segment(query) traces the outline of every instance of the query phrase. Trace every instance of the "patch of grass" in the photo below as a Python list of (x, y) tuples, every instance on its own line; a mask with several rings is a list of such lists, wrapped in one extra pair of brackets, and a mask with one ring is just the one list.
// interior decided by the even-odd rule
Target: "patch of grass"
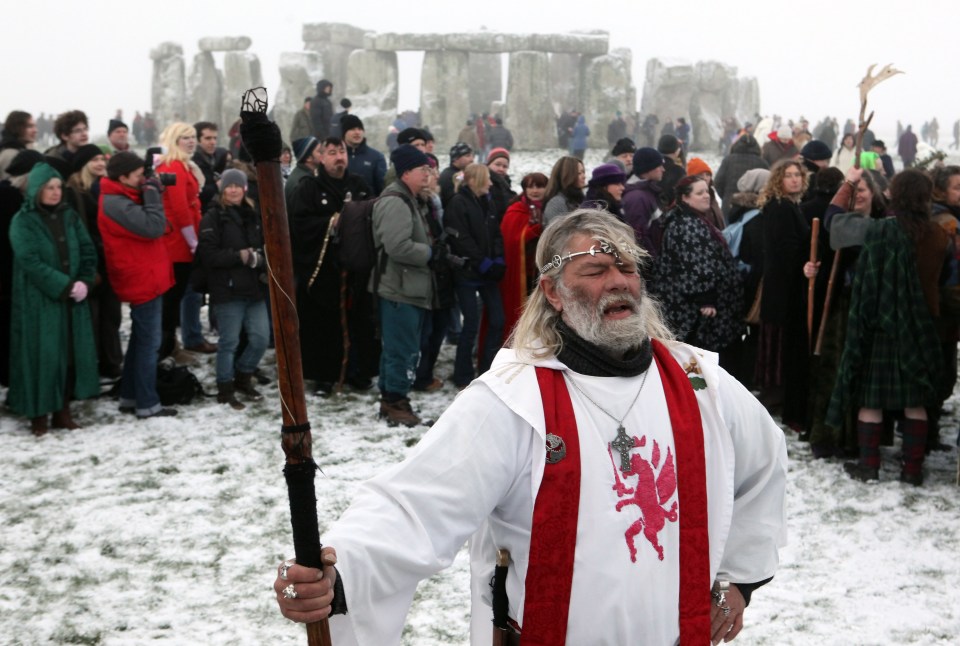
[(51, 638), (52, 643), (73, 644), (77, 644), (91, 646), (95, 646), (102, 643), (103, 636), (101, 632), (97, 631), (93, 633), (82, 633), (71, 627), (67, 627), (54, 634)]
[(223, 464), (218, 466), (213, 469), (213, 473), (217, 475), (222, 475), (229, 470), (229, 465)]
[(181, 471), (175, 466), (162, 466), (158, 468), (159, 472), (166, 475), (177, 474)]
[(116, 548), (111, 543), (107, 542), (102, 545), (100, 551), (101, 556), (110, 557), (116, 557)]
[(146, 477), (144, 479), (127, 483), (127, 485), (135, 491), (142, 491), (161, 488), (161, 483), (157, 480), (151, 477)]
[(100, 464), (100, 460), (98, 456), (94, 454), (90, 456), (90, 461), (92, 465), (97, 466)]

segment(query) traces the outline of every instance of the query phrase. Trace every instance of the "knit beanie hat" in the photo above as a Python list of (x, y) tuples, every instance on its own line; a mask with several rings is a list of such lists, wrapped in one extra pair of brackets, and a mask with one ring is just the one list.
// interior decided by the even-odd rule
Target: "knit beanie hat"
[(35, 164), (43, 161), (43, 156), (40, 152), (30, 149), (21, 150), (13, 159), (5, 171), (13, 177), (28, 174)]
[(297, 163), (302, 163), (310, 156), (319, 143), (319, 142), (314, 136), (310, 136), (298, 139), (293, 142), (293, 151)]
[(822, 141), (814, 139), (805, 144), (801, 150), (801, 156), (805, 159), (812, 161), (819, 161), (831, 159), (832, 153), (829, 147)]
[(620, 167), (611, 163), (598, 165), (593, 171), (589, 182), (589, 186), (594, 187), (601, 187), (613, 184), (623, 184), (626, 180), (626, 176)]
[(86, 144), (77, 149), (72, 160), (72, 166), (73, 172), (79, 171), (90, 161), (96, 157), (104, 154), (100, 147), (94, 144)]
[(771, 172), (767, 169), (756, 168), (746, 171), (740, 178), (737, 183), (737, 188), (739, 192), (759, 193), (767, 183)]
[(499, 158), (504, 158), (510, 161), (510, 155), (509, 151), (501, 147), (492, 149), (488, 155), (486, 162), (487, 166), (495, 160)]
[(658, 140), (657, 150), (666, 155), (675, 154), (680, 148), (680, 140), (674, 135), (665, 134)]
[(694, 157), (689, 160), (686, 169), (687, 175), (697, 175), (708, 174), (713, 175), (712, 170), (706, 162), (699, 158)]
[(122, 121), (117, 119), (110, 119), (107, 132), (108, 137), (115, 129), (121, 128), (125, 128), (129, 130), (128, 126)]
[(110, 179), (116, 181), (122, 176), (127, 175), (144, 166), (144, 160), (134, 153), (129, 151), (124, 151), (112, 155), (107, 164), (106, 172)]
[(452, 163), (461, 157), (474, 154), (472, 149), (466, 142), (458, 142), (452, 146), (450, 150), (450, 162)]
[(45, 155), (42, 161), (50, 166), (63, 178), (69, 177), (73, 171), (70, 163), (59, 157), (55, 157), (51, 155)]
[(248, 188), (248, 182), (246, 174), (242, 171), (238, 169), (227, 169), (220, 175), (220, 192), (231, 186), (239, 186), (245, 190)]
[(785, 143), (791, 141), (793, 138), (793, 133), (791, 128), (787, 125), (782, 125), (776, 132), (778, 141)]
[(423, 131), (414, 127), (409, 127), (400, 131), (397, 137), (398, 144), (409, 144), (415, 140), (419, 139), (426, 142), (427, 138)]
[(403, 174), (409, 171), (429, 164), (429, 160), (423, 152), (410, 144), (404, 144), (399, 146), (390, 155), (391, 161), (396, 170), (397, 177), (401, 178)]
[(362, 121), (358, 116), (351, 114), (347, 114), (342, 117), (340, 121), (341, 127), (341, 132), (345, 133), (351, 130), (358, 128), (365, 131), (365, 129)]
[(617, 140), (611, 151), (611, 156), (616, 157), (625, 153), (634, 153), (636, 149), (635, 143), (629, 138), (624, 138)]
[(636, 150), (633, 156), (633, 173), (638, 176), (664, 165), (664, 159), (662, 154), (657, 150), (650, 147), (643, 147)]

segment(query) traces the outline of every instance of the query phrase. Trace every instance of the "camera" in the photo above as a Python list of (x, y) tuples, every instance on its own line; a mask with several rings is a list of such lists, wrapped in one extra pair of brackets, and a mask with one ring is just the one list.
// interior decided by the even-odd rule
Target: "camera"
[(176, 186), (176, 173), (156, 173), (154, 167), (156, 157), (162, 154), (162, 148), (158, 147), (150, 147), (146, 153), (146, 159), (144, 167), (144, 177), (148, 179), (156, 175), (163, 187)]

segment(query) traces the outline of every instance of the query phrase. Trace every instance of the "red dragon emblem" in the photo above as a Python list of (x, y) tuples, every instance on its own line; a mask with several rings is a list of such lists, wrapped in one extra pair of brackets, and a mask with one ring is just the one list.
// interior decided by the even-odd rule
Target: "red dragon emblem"
[[(664, 507), (677, 491), (677, 485), (674, 458), (669, 448), (662, 465), (660, 447), (654, 440), (650, 462), (634, 452), (630, 455), (629, 470), (624, 470), (622, 480), (613, 456), (612, 448), (607, 446), (616, 479), (613, 489), (621, 499), (615, 504), (618, 512), (629, 506), (636, 505), (640, 511), (640, 517), (629, 526), (625, 533), (625, 538), (629, 549), (632, 562), (636, 562), (637, 549), (635, 543), (636, 536), (641, 533), (656, 551), (660, 560), (664, 560), (663, 547), (659, 544), (658, 535), (668, 521), (678, 522), (678, 502), (674, 501), (669, 508)], [(639, 438), (633, 436), (634, 447), (646, 447), (646, 436)], [(626, 480), (635, 476), (637, 480), (634, 487), (627, 487)]]

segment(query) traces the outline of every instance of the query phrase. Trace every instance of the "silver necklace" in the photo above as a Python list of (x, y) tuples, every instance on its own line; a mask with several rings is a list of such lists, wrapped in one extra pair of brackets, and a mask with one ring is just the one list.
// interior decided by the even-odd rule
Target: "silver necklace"
[(634, 438), (627, 435), (623, 425), (623, 421), (635, 405), (644, 386), (649, 372), (649, 368), (644, 373), (640, 386), (633, 400), (624, 415), (619, 419), (601, 406), (582, 390), (578, 384), (570, 376), (570, 381), (577, 391), (589, 401), (598, 409), (615, 421), (618, 425), (616, 438), (608, 444), (612, 449), (617, 451), (620, 455), (621, 461), (621, 471), (626, 472), (630, 470), (630, 451), (635, 447)]

